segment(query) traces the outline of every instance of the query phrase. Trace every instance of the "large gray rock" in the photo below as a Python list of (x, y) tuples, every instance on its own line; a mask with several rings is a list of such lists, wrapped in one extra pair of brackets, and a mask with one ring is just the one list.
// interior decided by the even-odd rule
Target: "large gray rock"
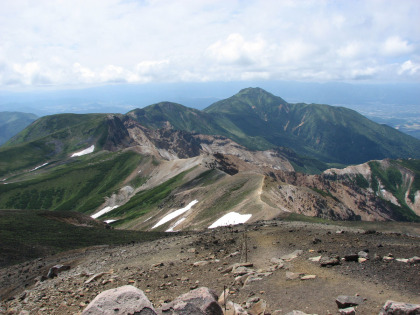
[(381, 310), (379, 314), (380, 315), (419, 315), (420, 313), (420, 304), (412, 304), (388, 300), (384, 305)]
[(105, 291), (99, 294), (85, 309), (82, 314), (85, 315), (89, 314), (102, 315), (130, 314), (145, 315), (157, 315), (151, 303), (142, 290), (130, 285), (126, 285), (121, 287)]
[(159, 313), (164, 314), (179, 315), (183, 314), (196, 315), (224, 315), (221, 307), (217, 301), (217, 296), (215, 292), (205, 287), (200, 287), (178, 297), (173, 301), (169, 303), (163, 305), (158, 311)]
[(364, 302), (364, 300), (362, 297), (358, 296), (348, 296), (340, 295), (342, 296), (338, 296), (336, 300), (336, 303), (340, 310), (341, 309), (348, 308), (354, 306), (356, 306)]

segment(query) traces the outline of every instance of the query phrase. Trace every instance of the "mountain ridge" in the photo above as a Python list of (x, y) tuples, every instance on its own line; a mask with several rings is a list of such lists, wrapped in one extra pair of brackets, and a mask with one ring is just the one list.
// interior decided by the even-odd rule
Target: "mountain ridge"
[[(392, 220), (417, 221), (420, 202), (419, 165), (413, 160), (373, 160), (353, 171), (331, 171), (322, 173), (328, 167), (325, 163), (301, 156), (290, 149), (274, 145), (264, 150), (252, 150), (224, 135), (211, 135), (195, 131), (218, 128), (227, 134), (236, 134), (236, 138), (253, 143), (263, 138), (262, 131), (268, 131), (274, 126), (284, 130), (290, 128), (293, 136), (289, 141), (303, 144), (302, 135), (308, 125), (317, 130), (319, 121), (344, 128), (356, 123), (348, 119), (348, 110), (324, 105), (291, 104), (260, 89), (245, 89), (231, 100), (217, 104), (212, 110), (219, 111), (220, 104), (229, 106), (229, 114), (217, 112), (212, 114), (191, 109), (179, 104), (164, 102), (124, 114), (106, 114), (85, 116), (63, 115), (45, 117), (30, 126), (0, 151), (0, 173), (3, 178), (0, 187), (0, 208), (24, 209), (75, 210), (109, 220), (116, 220), (113, 225), (119, 228), (153, 230), (160, 220), (197, 200), (197, 204), (178, 220), (184, 219), (180, 223), (170, 220), (158, 227), (159, 231), (209, 228), (217, 219), (232, 213), (251, 218), (250, 222), (275, 218), (291, 212), (305, 215), (337, 220)], [(244, 130), (252, 121), (257, 121), (264, 129)], [(278, 132), (266, 137), (266, 141), (286, 137), (286, 133)], [(236, 103), (241, 108), (247, 108), (247, 114), (241, 116)], [(273, 109), (265, 121), (264, 107)], [(259, 100), (254, 109), (251, 101), (254, 97)], [(298, 171), (310, 171), (319, 175), (304, 174)], [(280, 124), (289, 121), (286, 127)], [(324, 126), (321, 130), (329, 133)], [(338, 145), (331, 141), (330, 146)]]

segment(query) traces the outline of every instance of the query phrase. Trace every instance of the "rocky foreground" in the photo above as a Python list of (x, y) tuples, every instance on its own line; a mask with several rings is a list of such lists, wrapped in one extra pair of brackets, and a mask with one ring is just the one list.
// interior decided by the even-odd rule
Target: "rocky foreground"
[[(412, 225), (409, 232), (400, 233), (378, 232), (371, 229), (363, 229), (352, 227), (296, 222), (271, 221), (229, 228), (220, 228), (199, 233), (179, 234), (153, 242), (114, 247), (99, 247), (69, 252), (28, 262), (0, 270), (1, 295), (0, 314), (87, 314), (101, 296), (126, 290), (133, 293), (135, 302), (144, 299), (146, 308), (142, 314), (223, 314), (285, 314), (345, 314), (379, 314), (396, 314), (396, 307), (406, 309), (398, 314), (420, 314), (420, 273), (420, 248), (419, 225)], [(111, 303), (119, 298), (110, 298), (106, 304), (112, 314), (127, 313)], [(107, 310), (101, 309), (94, 314), (106, 314)], [(376, 230), (381, 231), (382, 222)]]

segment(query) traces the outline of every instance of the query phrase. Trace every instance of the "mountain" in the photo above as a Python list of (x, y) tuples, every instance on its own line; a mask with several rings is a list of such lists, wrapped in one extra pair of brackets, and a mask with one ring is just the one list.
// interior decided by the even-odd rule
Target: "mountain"
[[(299, 161), (304, 169), (307, 161), (283, 148), (259, 151), (253, 151), (223, 136), (213, 136), (177, 130), (166, 124), (165, 128), (154, 129), (148, 128), (136, 121), (131, 113), (127, 115), (61, 115), (42, 118), (16, 137), (5, 147), (0, 150), (0, 157), (3, 183), (0, 187), (0, 209), (72, 210), (85, 213), (104, 220), (112, 220), (114, 226), (125, 229), (161, 231), (207, 228), (230, 216), (250, 222), (280, 217), (293, 213), (335, 220), (399, 220), (418, 221), (420, 212), (420, 166), (417, 160), (389, 160), (375, 161), (342, 169), (329, 169), (318, 175), (312, 175), (296, 172), (296, 166)], [(38, 154), (34, 160), (34, 151)]]
[(12, 137), (24, 129), (34, 121), (38, 118), (36, 115), (28, 113), (14, 112), (0, 112), (0, 145), (5, 143)]
[(218, 102), (205, 109), (205, 113), (216, 114), (221, 114), (227, 118), (246, 134), (256, 137), (262, 137), (273, 145), (291, 147), (300, 154), (312, 156), (327, 162), (336, 162), (345, 164), (360, 163), (373, 159), (394, 158), (420, 157), (420, 141), (387, 126), (374, 123), (356, 112), (347, 108), (315, 104), (289, 104), (282, 99), (258, 88), (247, 88), (230, 98)]
[(347, 108), (316, 104), (289, 104), (281, 98), (273, 95), (259, 88), (246, 88), (230, 98), (215, 103), (202, 111), (185, 107), (181, 105), (167, 102), (156, 104), (128, 113), (133, 119), (150, 128), (170, 127), (175, 129), (206, 134), (225, 136), (252, 150), (264, 150), (276, 147), (287, 147), (292, 149), (300, 155), (312, 157), (329, 163), (352, 164), (363, 163), (373, 159), (396, 158), (420, 158), (420, 141), (388, 126), (378, 124)]

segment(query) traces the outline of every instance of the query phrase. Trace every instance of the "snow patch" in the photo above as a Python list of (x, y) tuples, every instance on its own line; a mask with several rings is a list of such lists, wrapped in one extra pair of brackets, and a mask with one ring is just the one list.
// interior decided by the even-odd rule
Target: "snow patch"
[(71, 157), (83, 156), (84, 155), (89, 154), (94, 152), (95, 146), (94, 145), (90, 146), (90, 147), (86, 149), (72, 154)]
[(181, 218), (181, 219), (175, 222), (175, 224), (174, 224), (167, 230), (165, 231), (168, 232), (174, 232), (174, 228), (184, 221), (187, 218)]
[(198, 200), (195, 200), (191, 202), (185, 207), (175, 211), (167, 215), (163, 218), (157, 223), (151, 228), (153, 229), (164, 224), (169, 221), (175, 218), (191, 209), (197, 202), (198, 204)]
[(252, 214), (246, 214), (242, 215), (236, 212), (230, 212), (220, 218), (207, 228), (211, 229), (222, 226), (234, 225), (244, 223), (249, 220), (252, 216)]
[(120, 206), (118, 205), (112, 207), (108, 206), (104, 208), (98, 212), (92, 215), (91, 218), (95, 219), (113, 210), (118, 207)]
[(36, 167), (33, 169), (28, 172), (32, 172), (49, 164), (50, 163), (45, 163), (41, 165)]

